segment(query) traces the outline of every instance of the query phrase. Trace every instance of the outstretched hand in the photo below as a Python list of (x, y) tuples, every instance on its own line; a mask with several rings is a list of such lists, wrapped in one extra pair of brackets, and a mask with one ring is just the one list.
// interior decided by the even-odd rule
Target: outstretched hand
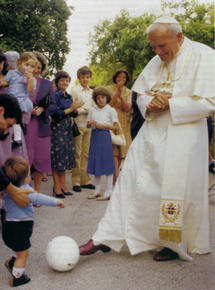
[(65, 206), (64, 202), (60, 200), (59, 200), (57, 204), (57, 207), (60, 208), (64, 208)]

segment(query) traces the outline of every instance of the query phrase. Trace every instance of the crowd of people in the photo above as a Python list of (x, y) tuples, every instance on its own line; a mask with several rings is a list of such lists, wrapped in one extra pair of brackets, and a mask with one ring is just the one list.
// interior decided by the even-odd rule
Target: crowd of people
[[(62, 199), (73, 194), (66, 180), (66, 171), (70, 171), (73, 192), (81, 192), (82, 188), (89, 189), (88, 198), (100, 201), (110, 200), (105, 215), (101, 220), (96, 232), (86, 245), (80, 246), (80, 255), (88, 255), (100, 250), (107, 252), (111, 249), (119, 251), (125, 242), (132, 255), (152, 249), (159, 251), (154, 257), (157, 262), (179, 258), (190, 261), (190, 253), (206, 254), (210, 251), (208, 235), (208, 211), (207, 200), (208, 154), (207, 117), (215, 110), (213, 72), (214, 51), (201, 43), (195, 43), (184, 36), (179, 23), (169, 16), (155, 21), (147, 30), (150, 43), (156, 55), (149, 63), (135, 81), (131, 90), (126, 87), (130, 77), (125, 69), (117, 70), (113, 77), (113, 84), (92, 89), (89, 85), (92, 73), (89, 67), (83, 66), (77, 70), (78, 83), (69, 94), (68, 89), (71, 79), (68, 73), (64, 71), (57, 72), (54, 83), (42, 77), (47, 68), (46, 58), (39, 52), (23, 52), (20, 56), (16, 51), (0, 52), (0, 167), (0, 190), (4, 190), (1, 214), (3, 239), (6, 245), (16, 252), (16, 257), (10, 258), (4, 263), (12, 275), (10, 286), (18, 286), (29, 282), (30, 278), (24, 273), (32, 234), (34, 213), (32, 204), (37, 204), (64, 207)], [(39, 194), (42, 180), (46, 174), (53, 175), (53, 198)], [(113, 144), (112, 134), (124, 136), (125, 144)], [(106, 176), (106, 185), (104, 193), (101, 192), (101, 176)]]
[[(92, 128), (87, 124), (87, 120), (90, 110), (96, 106), (96, 101), (92, 99), (93, 91), (89, 86), (92, 73), (88, 66), (84, 66), (77, 70), (77, 77), (80, 83), (71, 89), (71, 94), (67, 93), (67, 89), (71, 80), (69, 74), (63, 71), (59, 71), (56, 75), (54, 81), (54, 87), (52, 82), (42, 77), (47, 68), (47, 62), (45, 57), (39, 52), (25, 52), (20, 55), (14, 51), (5, 52), (1, 51), (0, 59), (1, 65), (1, 75), (0, 92), (8, 92), (16, 97), (22, 110), (22, 120), (21, 125), (15, 124), (10, 130), (10, 134), (0, 143), (1, 151), (1, 155), (0, 162), (2, 167), (7, 158), (13, 155), (25, 158), (30, 163), (32, 182), (36, 191), (39, 193), (44, 174), (52, 174), (54, 183), (53, 190), (53, 194), (58, 198), (64, 198), (68, 195), (73, 195), (66, 183), (65, 173), (67, 169), (72, 171), (71, 182), (72, 180), (73, 191), (80, 192), (83, 187), (91, 190), (95, 190), (96, 194), (89, 194), (89, 198), (102, 194), (95, 187), (91, 174), (87, 173), (89, 146), (90, 144)], [(115, 183), (117, 178), (121, 161), (125, 157), (131, 142), (131, 136), (129, 131), (131, 119), (131, 91), (125, 85), (129, 78), (127, 71), (119, 70), (113, 77), (114, 85), (106, 87), (111, 96), (110, 105), (116, 110), (126, 141), (126, 146), (113, 145), (114, 167), (114, 181), (111, 183)], [(74, 121), (77, 126), (80, 134), (74, 138), (73, 133), (73, 127)], [(109, 191), (109, 198), (111, 195), (111, 191)]]
[[(26, 51), (20, 54), (15, 51), (0, 52), (0, 107), (11, 111), (12, 120), (8, 128), (2, 129), (0, 144), (0, 164), (4, 182), (1, 181), (1, 189), (7, 189), (2, 196), (1, 219), (3, 223), (2, 229), (3, 239), (6, 245), (16, 252), (16, 257), (12, 256), (4, 263), (12, 274), (10, 285), (15, 286), (27, 283), (31, 280), (24, 272), (30, 245), (30, 237), (32, 233), (34, 213), (32, 209), (32, 204), (56, 205), (63, 207), (64, 203), (59, 200), (73, 194), (66, 182), (66, 171), (71, 172), (71, 180), (73, 192), (79, 192), (84, 188), (89, 189), (88, 198), (103, 201), (110, 199), (118, 174), (121, 161), (125, 157), (131, 142), (130, 130), (132, 102), (131, 91), (124, 86), (129, 78), (127, 72), (123, 70), (117, 71), (113, 78), (114, 85), (92, 89), (88, 86), (93, 72), (86, 65), (78, 69), (77, 76), (79, 83), (68, 93), (68, 89), (71, 79), (68, 73), (64, 71), (58, 71), (53, 82), (41, 77), (47, 69), (47, 61), (44, 55), (36, 51), (32, 52)], [(39, 194), (42, 181), (47, 174), (53, 177), (53, 199), (47, 200)], [(116, 133), (122, 130), (126, 140), (126, 146), (112, 145), (110, 130)], [(13, 117), (13, 107), (8, 108), (3, 103), (15, 101), (18, 117)], [(101, 179), (102, 175), (106, 176), (107, 182), (105, 193), (101, 193)], [(79, 133), (74, 135), (74, 123)], [(12, 198), (18, 194), (20, 201)], [(32, 191), (37, 192), (36, 198)], [(19, 237), (18, 232), (24, 232)]]

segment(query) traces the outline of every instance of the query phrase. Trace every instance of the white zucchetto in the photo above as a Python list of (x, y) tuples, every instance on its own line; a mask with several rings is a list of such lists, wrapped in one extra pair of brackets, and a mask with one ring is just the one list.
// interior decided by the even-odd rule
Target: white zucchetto
[(154, 23), (158, 23), (173, 24), (180, 24), (172, 17), (168, 16), (164, 16), (162, 17), (161, 17), (155, 20)]

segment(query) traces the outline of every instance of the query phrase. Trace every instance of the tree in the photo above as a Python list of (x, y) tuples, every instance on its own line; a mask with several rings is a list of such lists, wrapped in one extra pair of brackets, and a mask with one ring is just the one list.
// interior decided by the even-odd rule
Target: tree
[[(94, 71), (92, 82), (96, 85), (105, 85), (110, 83), (113, 72), (119, 68), (126, 68), (131, 78), (136, 77), (142, 70), (152, 57), (154, 54), (150, 46), (146, 33), (146, 29), (154, 20), (156, 18), (160, 16), (146, 13), (139, 17), (132, 17), (124, 10), (122, 10), (120, 15), (115, 18), (113, 22), (106, 20), (95, 27), (94, 32), (90, 37), (90, 41), (91, 49), (89, 55), (92, 70)], [(209, 4), (205, 3), (201, 4), (195, 1), (182, 0), (177, 2), (171, 3), (174, 1), (162, 1), (162, 15), (171, 15), (177, 19), (182, 26), (185, 35), (192, 39), (206, 44), (214, 48), (214, 12), (213, 3)]]
[(207, 45), (213, 48), (215, 47), (214, 36), (215, 23), (214, 20), (214, 3), (203, 3), (201, 4), (194, 0), (182, 0), (178, 2), (167, 1), (163, 0), (162, 3), (162, 9), (164, 14), (169, 14), (176, 18), (182, 27), (184, 35), (193, 40), (198, 41)]
[(148, 61), (152, 56), (152, 52), (145, 32), (148, 25), (153, 22), (154, 16), (146, 14), (140, 17), (130, 17), (128, 13), (124, 10), (122, 10), (120, 15), (116, 17), (112, 24), (109, 20), (105, 20), (102, 24), (95, 27), (95, 34), (90, 36), (90, 43), (91, 47), (90, 56), (91, 64), (94, 70), (97, 69), (101, 72), (101, 69), (107, 69), (111, 74), (109, 78), (111, 78), (113, 72), (119, 68), (125, 68), (132, 78)]
[(65, 56), (69, 51), (69, 43), (67, 39), (67, 25), (66, 21), (69, 17), (73, 8), (67, 6), (65, 0), (0, 0), (0, 46), (4, 51), (11, 50), (15, 50), (19, 52), (36, 50), (46, 55), (49, 61), (49, 74), (51, 74), (57, 70), (62, 68), (65, 61)]

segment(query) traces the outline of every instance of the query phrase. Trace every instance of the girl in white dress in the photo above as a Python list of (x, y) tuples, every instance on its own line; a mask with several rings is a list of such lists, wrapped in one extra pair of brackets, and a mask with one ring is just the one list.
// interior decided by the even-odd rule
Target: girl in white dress
[[(113, 156), (112, 142), (110, 132), (109, 130), (117, 130), (119, 129), (117, 113), (109, 104), (111, 97), (108, 91), (103, 87), (99, 87), (94, 89), (93, 94), (93, 98), (96, 104), (94, 108), (90, 109), (87, 119), (87, 127), (92, 129), (88, 160), (87, 173), (95, 176), (95, 192), (87, 197), (90, 199), (105, 200), (109, 200), (112, 193), (113, 179), (113, 175), (115, 171), (115, 168)], [(101, 176), (105, 174), (107, 182), (106, 189), (103, 195), (101, 195)]]

